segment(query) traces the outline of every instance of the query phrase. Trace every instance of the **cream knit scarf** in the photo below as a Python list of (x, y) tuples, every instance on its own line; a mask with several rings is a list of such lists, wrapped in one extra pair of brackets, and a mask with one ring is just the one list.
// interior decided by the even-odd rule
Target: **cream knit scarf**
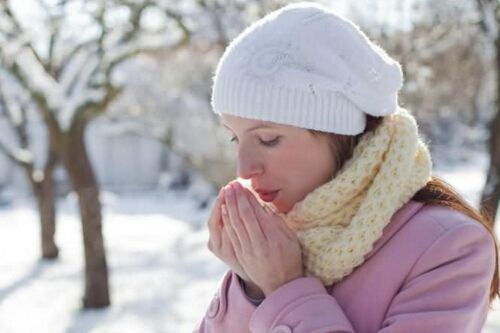
[(387, 116), (376, 130), (363, 135), (350, 158), (337, 173), (333, 179), (310, 192), (285, 215), (281, 214), (289, 227), (295, 231), (301, 245), (305, 274), (319, 278), (326, 286), (341, 280), (364, 262), (364, 256), (371, 251), (375, 242), (381, 237), (383, 230), (395, 212), (411, 199), (414, 194), (430, 180), (432, 163), (427, 147), (419, 136), (416, 121), (405, 109), (399, 107), (396, 113)]

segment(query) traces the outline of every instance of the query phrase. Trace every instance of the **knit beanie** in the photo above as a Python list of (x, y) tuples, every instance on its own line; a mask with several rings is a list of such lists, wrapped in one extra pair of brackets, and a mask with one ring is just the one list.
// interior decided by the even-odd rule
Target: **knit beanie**
[(289, 5), (270, 13), (248, 27), (229, 44), (219, 62), (215, 73), (211, 103), (214, 112), (219, 115), (223, 113), (253, 119), (267, 121), (303, 128), (354, 136), (364, 131), (366, 124), (366, 114), (374, 116), (384, 116), (395, 112), (398, 105), (397, 96), (403, 82), (401, 66), (382, 49), (369, 40), (365, 34), (351, 21), (318, 4), (303, 2)]

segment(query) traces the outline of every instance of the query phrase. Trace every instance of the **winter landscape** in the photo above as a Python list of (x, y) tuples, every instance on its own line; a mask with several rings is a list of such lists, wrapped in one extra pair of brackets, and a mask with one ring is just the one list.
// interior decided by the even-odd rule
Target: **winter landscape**
[[(210, 98), (213, 70), (228, 43), (248, 24), (280, 6), (296, 1), (270, 0), (0, 0), (0, 333), (190, 333), (204, 314), (227, 267), (208, 250), (207, 221), (218, 189), (236, 176), (236, 157), (229, 135), (211, 109)], [(368, 0), (317, 0), (357, 22), (367, 34), (402, 63), (405, 79), (400, 101), (418, 120), (419, 128), (433, 155), (434, 172), (452, 185), (476, 208), (484, 198), (492, 198), (498, 206), (500, 149), (493, 144), (500, 141), (500, 114), (496, 88), (500, 71), (496, 60), (500, 51), (500, 5), (498, 1)], [(489, 314), (482, 333), (500, 333), (500, 301)], [(497, 212), (496, 233), (500, 235), (500, 219)], [(90, 280), (93, 288), (84, 289)]]

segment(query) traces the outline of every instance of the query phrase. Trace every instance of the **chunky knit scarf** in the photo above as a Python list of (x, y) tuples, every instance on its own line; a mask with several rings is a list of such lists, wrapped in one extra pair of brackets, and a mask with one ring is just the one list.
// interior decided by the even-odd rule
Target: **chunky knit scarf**
[(374, 131), (368, 132), (362, 136), (351, 157), (337, 173), (333, 179), (310, 192), (286, 214), (282, 214), (288, 226), (295, 231), (302, 248), (303, 263), (306, 276), (313, 276), (318, 278), (327, 286), (339, 281), (348, 275), (358, 266), (364, 262), (364, 256), (371, 251), (375, 242), (381, 237), (384, 228), (390, 221), (393, 214), (412, 198), (412, 196), (430, 180), (432, 163), (427, 147), (418, 134), (418, 128), (415, 120), (404, 108), (399, 108), (396, 112), (385, 117), (380, 126)]

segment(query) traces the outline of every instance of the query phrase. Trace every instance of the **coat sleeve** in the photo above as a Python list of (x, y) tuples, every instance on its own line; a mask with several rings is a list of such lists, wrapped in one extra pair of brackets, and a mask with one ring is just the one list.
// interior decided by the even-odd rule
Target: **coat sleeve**
[(214, 295), (204, 316), (197, 325), (193, 333), (223, 333), (228, 332), (249, 333), (249, 321), (252, 314), (255, 310), (257, 306), (250, 301), (245, 294), (239, 281), (239, 277), (232, 271), (227, 271), (222, 280), (220, 287)]
[(428, 247), (417, 260), (400, 290), (395, 296), (386, 314), (380, 333), (420, 332), (424, 333), (444, 332), (467, 333), (479, 333), (485, 322), (489, 308), (489, 293), (496, 263), (495, 247), (492, 237), (483, 226), (476, 222), (457, 225), (447, 230)]
[(335, 298), (329, 294), (319, 279), (312, 277), (304, 277), (292, 281), (285, 284), (276, 290), (267, 297), (253, 313), (250, 320), (250, 331), (253, 333), (328, 333), (332, 332), (339, 333), (355, 333), (354, 329)]

